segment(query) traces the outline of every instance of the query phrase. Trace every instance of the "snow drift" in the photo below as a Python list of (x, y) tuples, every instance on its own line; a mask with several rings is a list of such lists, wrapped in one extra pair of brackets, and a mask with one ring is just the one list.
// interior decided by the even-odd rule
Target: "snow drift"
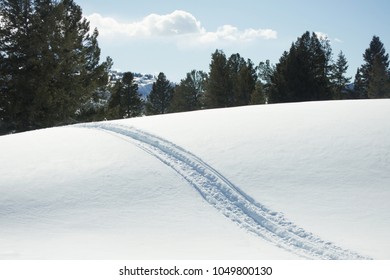
[(0, 259), (178, 259), (182, 258), (193, 259), (340, 259), (389, 258), (390, 246), (387, 235), (390, 230), (390, 126), (387, 120), (390, 109), (390, 100), (316, 102), (242, 107), (157, 116), (56, 128), (0, 137), (1, 158), (0, 183)]

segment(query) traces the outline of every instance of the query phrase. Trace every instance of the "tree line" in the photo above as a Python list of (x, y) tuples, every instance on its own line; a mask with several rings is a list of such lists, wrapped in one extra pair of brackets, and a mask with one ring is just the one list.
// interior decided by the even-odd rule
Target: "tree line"
[(364, 63), (358, 70), (353, 83), (351, 85), (352, 77), (347, 77), (348, 63), (344, 54), (341, 50), (334, 60), (329, 40), (319, 38), (316, 33), (307, 31), (292, 44), (289, 51), (285, 51), (276, 65), (272, 65), (269, 60), (261, 62), (256, 67), (250, 59), (245, 59), (237, 53), (227, 57), (222, 50), (216, 50), (211, 56), (210, 71), (206, 73), (202, 71), (192, 70), (174, 87), (161, 72), (146, 102), (146, 110), (139, 114), (162, 114), (172, 112), (179, 112), (203, 109), (220, 108), (258, 104), (292, 102), (351, 99), (372, 98), (390, 98), (390, 78), (389, 57), (379, 37), (373, 36), (372, 40), (363, 55)]
[(245, 59), (237, 53), (227, 57), (222, 50), (217, 50), (212, 54), (208, 73), (196, 70), (189, 72), (177, 85), (169, 81), (163, 71), (159, 74), (147, 99), (143, 100), (138, 93), (138, 87), (131, 72), (126, 72), (121, 80), (111, 86), (108, 79), (113, 62), (108, 56), (105, 61), (100, 62), (100, 49), (98, 43), (98, 29), (90, 30), (89, 22), (83, 17), (81, 8), (72, 0), (0, 0), (0, 134), (15, 132), (88, 121), (134, 117), (144, 115), (149, 115), (256, 104), (356, 98), (390, 98), (390, 81), (389, 58), (379, 37), (374, 36), (369, 46), (363, 54), (364, 64), (358, 68), (354, 81), (354, 88), (348, 86), (353, 78), (345, 76), (348, 66), (347, 59), (341, 51), (334, 61), (329, 41), (320, 38), (314, 33), (306, 32), (283, 53), (278, 63), (274, 65), (267, 61), (255, 65), (250, 59)]

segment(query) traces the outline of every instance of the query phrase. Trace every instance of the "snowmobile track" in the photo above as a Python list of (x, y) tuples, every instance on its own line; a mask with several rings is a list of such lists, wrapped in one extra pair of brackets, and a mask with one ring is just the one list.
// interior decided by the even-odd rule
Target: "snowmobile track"
[(199, 192), (202, 197), (211, 205), (241, 227), (270, 242), (277, 246), (293, 253), (303, 258), (312, 259), (370, 259), (357, 253), (340, 247), (304, 230), (285, 218), (283, 214), (273, 211), (256, 201), (237, 187), (221, 174), (198, 157), (169, 141), (131, 127), (105, 122), (80, 125), (77, 127), (99, 129), (123, 138), (155, 157), (174, 170)]

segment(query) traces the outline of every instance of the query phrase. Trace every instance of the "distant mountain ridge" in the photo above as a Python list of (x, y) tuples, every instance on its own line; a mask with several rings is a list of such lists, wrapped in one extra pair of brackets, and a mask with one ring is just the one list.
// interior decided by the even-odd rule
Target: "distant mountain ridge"
[[(154, 75), (150, 74), (147, 74), (135, 73), (133, 71), (135, 83), (138, 85), (138, 92), (142, 97), (143, 100), (146, 100), (148, 96), (152, 89), (153, 84), (157, 79)], [(112, 85), (116, 83), (117, 81), (122, 79), (123, 77), (124, 72), (122, 72), (115, 70), (111, 70), (109, 73), (109, 83)]]

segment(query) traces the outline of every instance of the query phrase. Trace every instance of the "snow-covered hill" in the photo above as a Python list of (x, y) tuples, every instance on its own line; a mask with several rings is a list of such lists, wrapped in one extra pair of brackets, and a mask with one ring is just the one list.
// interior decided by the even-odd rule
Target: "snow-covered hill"
[(390, 228), (390, 124), (387, 120), (390, 112), (390, 100), (370, 100), (366, 101), (342, 101), (253, 106), (146, 117), (49, 129), (0, 137), (0, 258), (11, 259), (232, 259), (359, 259), (363, 258), (390, 259), (390, 242), (387, 237)]

